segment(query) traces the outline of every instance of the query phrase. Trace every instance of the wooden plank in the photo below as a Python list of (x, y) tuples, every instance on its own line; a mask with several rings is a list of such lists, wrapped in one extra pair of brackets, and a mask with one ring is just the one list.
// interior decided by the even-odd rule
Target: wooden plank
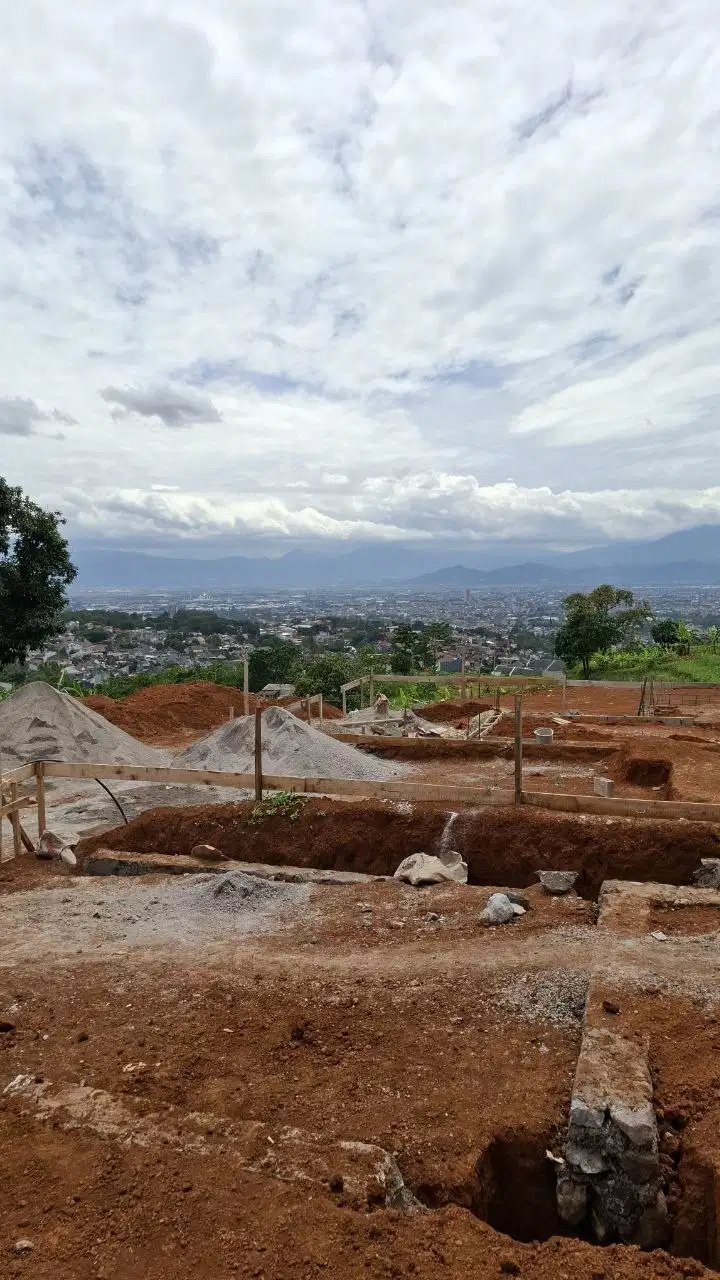
[(258, 709), (255, 714), (254, 757), (254, 790), (256, 803), (262, 800), (263, 785), (262, 768), (262, 715), (260, 710)]
[(11, 782), (10, 787), (11, 806), (10, 821), (12, 826), (13, 836), (13, 850), (15, 858), (20, 856), (22, 849), (20, 833), (20, 824), (17, 809), (19, 799), (17, 782)]
[(597, 796), (557, 793), (525, 792), (521, 801), (525, 805), (566, 812), (584, 813), (605, 816), (618, 816), (669, 819), (685, 818), (694, 821), (720, 822), (720, 804), (694, 802), (651, 800), (624, 798), (605, 798)]
[(152, 766), (130, 766), (106, 763), (79, 763), (45, 762), (44, 767), (45, 777), (50, 778), (118, 779), (127, 781), (173, 783), (245, 789), (254, 789), (254, 773), (245, 774), (208, 770), (168, 768)]
[(0, 817), (6, 817), (10, 818), (13, 813), (19, 813), (21, 810), (33, 807), (33, 800), (29, 797), (18, 797), (18, 800), (7, 802), (3, 799), (0, 805)]
[(35, 764), (36, 789), (36, 793), (38, 817), (38, 837), (41, 838), (46, 828), (46, 814), (45, 781), (42, 761)]
[(264, 774), (263, 782), (265, 789), (277, 789), (300, 793), (377, 798), (389, 797), (410, 800), (471, 805), (507, 805), (512, 803), (513, 795), (512, 791), (474, 786), (449, 786), (425, 783), (414, 783), (407, 780), (372, 782), (323, 778), (292, 778)]
[(6, 788), (12, 783), (20, 783), (34, 777), (35, 773), (35, 767), (34, 763), (28, 763), (5, 772), (0, 777), (0, 788)]

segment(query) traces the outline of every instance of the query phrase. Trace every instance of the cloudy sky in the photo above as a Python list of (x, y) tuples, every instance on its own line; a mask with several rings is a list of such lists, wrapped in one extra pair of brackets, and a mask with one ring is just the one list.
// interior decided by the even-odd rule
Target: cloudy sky
[(4, 338), (0, 352), (1, 474), (67, 514), (72, 537), (94, 544), (244, 550), (301, 543), (536, 538), (564, 547), (663, 533), (720, 519), (720, 57), (713, 0), (546, 0), (529, 8), (525, 0), (157, 0), (24, 0), (4, 11), (0, 63), (0, 297)]

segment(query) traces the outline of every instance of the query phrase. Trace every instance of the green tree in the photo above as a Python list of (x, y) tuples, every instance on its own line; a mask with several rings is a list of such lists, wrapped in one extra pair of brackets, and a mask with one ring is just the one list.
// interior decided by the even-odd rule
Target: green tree
[(340, 705), (342, 701), (341, 686), (356, 677), (358, 670), (357, 662), (348, 655), (333, 653), (325, 653), (311, 658), (306, 662), (297, 676), (295, 682), (297, 692), (301, 697), (322, 693), (323, 699), (335, 705)]
[(651, 633), (653, 641), (659, 645), (668, 647), (674, 645), (678, 642), (679, 622), (673, 619), (668, 618), (656, 621), (651, 628)]
[(0, 476), (0, 664), (25, 661), (29, 650), (38, 648), (62, 629), (62, 612), (66, 602), (65, 588), (75, 579), (76, 571), (70, 560), (68, 546), (60, 531), (63, 521), (60, 513), (45, 510), (25, 496), (20, 488), (12, 488)]
[(435, 668), (440, 653), (452, 640), (452, 630), (448, 623), (436, 623), (416, 629), (405, 624), (398, 625), (391, 635), (391, 669), (393, 673), (407, 675)]
[(257, 692), (269, 683), (294, 683), (299, 654), (297, 647), (292, 642), (275, 641), (269, 637), (264, 645), (254, 650), (249, 657), (249, 683), (251, 691)]
[(595, 654), (605, 650), (631, 636), (645, 619), (652, 615), (648, 602), (635, 602), (633, 593), (626, 589), (618, 589), (604, 583), (589, 593), (573, 593), (564, 600), (565, 618), (555, 638), (555, 654), (569, 664), (581, 663), (583, 678), (590, 679), (590, 663)]

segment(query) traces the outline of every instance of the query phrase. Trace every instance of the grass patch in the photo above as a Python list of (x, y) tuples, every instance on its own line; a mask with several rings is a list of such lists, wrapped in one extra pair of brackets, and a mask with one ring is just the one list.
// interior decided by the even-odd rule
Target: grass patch
[(293, 792), (275, 791), (254, 805), (248, 818), (248, 825), (258, 826), (272, 818), (280, 816), (291, 822), (296, 821), (307, 801), (308, 797)]

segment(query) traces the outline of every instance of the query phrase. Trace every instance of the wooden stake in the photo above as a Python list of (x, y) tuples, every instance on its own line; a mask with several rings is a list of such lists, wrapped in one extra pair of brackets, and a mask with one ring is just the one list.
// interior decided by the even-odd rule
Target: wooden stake
[(229, 721), (233, 721), (235, 717), (234, 712), (234, 706), (231, 705), (229, 712)]
[(254, 768), (255, 792), (255, 798), (256, 802), (261, 802), (263, 790), (262, 783), (262, 713), (259, 708), (255, 714)]
[(319, 696), (319, 720), (321, 729), (323, 725), (323, 696), (321, 693)]
[(347, 694), (345, 689), (343, 687), (342, 692), (342, 705), (343, 719), (347, 718)]
[[(20, 821), (18, 812), (14, 811), (10, 816), (13, 833), (13, 849), (15, 858), (21, 855), (22, 849), (20, 829)], [(11, 803), (17, 802), (18, 798), (18, 784), (14, 782), (10, 784), (10, 795)]]
[(514, 801), (516, 805), (522, 804), (522, 698), (516, 695), (515, 700), (515, 735), (514, 758), (515, 765), (514, 778)]
[(35, 766), (37, 809), (38, 835), (41, 839), (46, 827), (45, 780), (43, 766), (42, 762), (37, 762)]
[(244, 682), (243, 686), (244, 694), (244, 714), (247, 718), (249, 714), (249, 662), (246, 657), (244, 660)]

